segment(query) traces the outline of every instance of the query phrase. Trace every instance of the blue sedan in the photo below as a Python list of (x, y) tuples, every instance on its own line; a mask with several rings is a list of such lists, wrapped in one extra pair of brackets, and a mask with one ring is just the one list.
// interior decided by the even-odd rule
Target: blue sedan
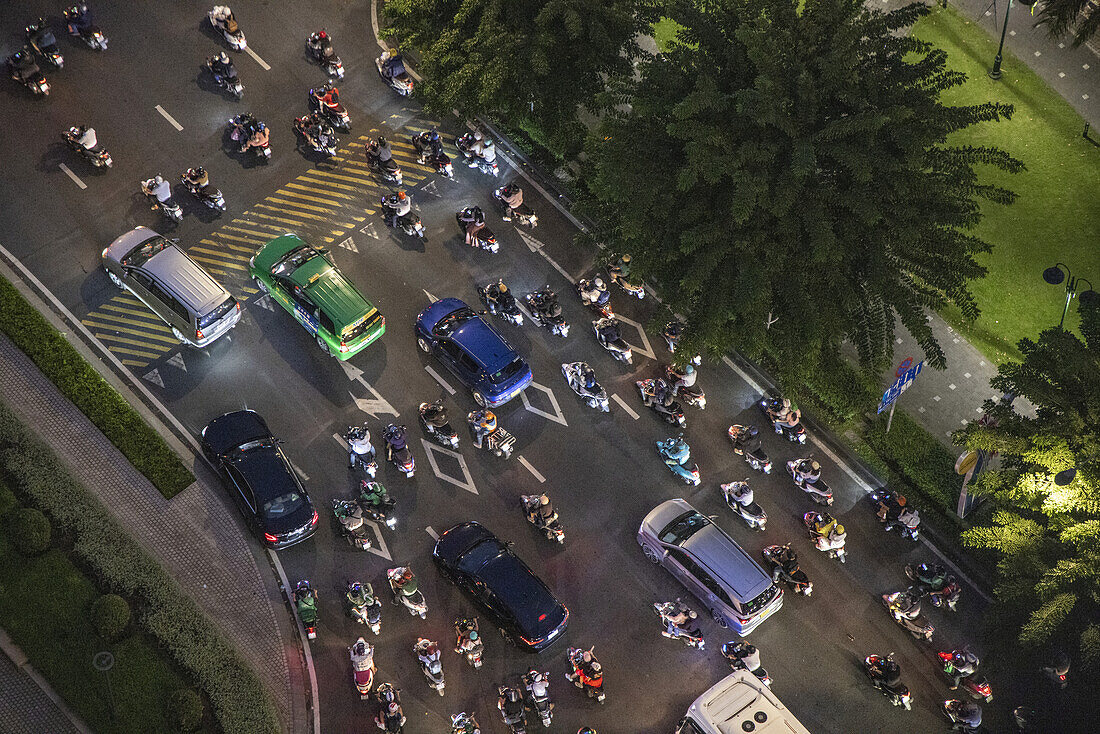
[(532, 373), (527, 363), (503, 337), (464, 302), (456, 298), (446, 298), (433, 303), (418, 314), (415, 328), (418, 345), (424, 352), (435, 355), (472, 392), (475, 402), (482, 407), (494, 407), (504, 404), (522, 392), (532, 380)]

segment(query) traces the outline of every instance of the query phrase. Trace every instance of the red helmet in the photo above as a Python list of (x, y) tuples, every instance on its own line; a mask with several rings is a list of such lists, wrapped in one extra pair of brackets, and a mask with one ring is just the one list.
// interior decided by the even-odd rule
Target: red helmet
[(327, 32), (323, 30), (319, 32), (318, 36), (319, 40), (324, 40), (328, 39)]

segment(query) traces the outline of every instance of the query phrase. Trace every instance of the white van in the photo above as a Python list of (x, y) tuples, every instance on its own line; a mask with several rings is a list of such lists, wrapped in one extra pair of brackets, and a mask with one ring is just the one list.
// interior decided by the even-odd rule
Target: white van
[(719, 682), (700, 696), (689, 708), (687, 714), (678, 724), (675, 734), (742, 734), (748, 732), (758, 734), (810, 734), (809, 730), (796, 720), (790, 712), (766, 686), (754, 675), (744, 670), (733, 673)]

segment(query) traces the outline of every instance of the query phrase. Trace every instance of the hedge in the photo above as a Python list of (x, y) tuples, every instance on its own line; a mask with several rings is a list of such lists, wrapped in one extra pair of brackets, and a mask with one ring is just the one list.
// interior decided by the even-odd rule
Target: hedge
[(901, 410), (894, 414), (890, 432), (885, 432), (886, 422), (885, 415), (874, 421), (863, 433), (863, 438), (878, 454), (894, 473), (904, 477), (925, 495), (950, 513), (956, 509), (962, 478), (954, 472), (955, 456), (932, 435)]
[(193, 689), (180, 689), (170, 695), (166, 703), (166, 708), (169, 720), (176, 729), (183, 732), (191, 732), (198, 728), (202, 721), (203, 709), (201, 697)]
[(10, 522), (10, 530), (12, 543), (22, 555), (31, 557), (39, 555), (47, 550), (50, 545), (51, 537), (51, 528), (48, 520), (39, 510), (32, 508), (22, 508), (14, 512)]
[(138, 623), (191, 675), (195, 684), (209, 698), (215, 716), (224, 732), (256, 734), (279, 731), (277, 713), (259, 677), (196, 604), (179, 587), (167, 572), (118, 524), (91, 492), (71, 477), (59, 459), (19, 421), (6, 404), (0, 403), (0, 469), (7, 484), (24, 503), (35, 506), (74, 538), (73, 552), (97, 575), (107, 588), (136, 602)]
[(119, 638), (129, 624), (131, 617), (131, 610), (126, 600), (116, 594), (105, 594), (100, 596), (93, 602), (90, 610), (92, 623), (100, 637), (107, 642), (112, 642)]
[(194, 482), (194, 476), (158, 433), (119, 395), (79, 353), (8, 281), (0, 277), (0, 328), (38, 367), (107, 437), (126, 457), (166, 498), (170, 498)]

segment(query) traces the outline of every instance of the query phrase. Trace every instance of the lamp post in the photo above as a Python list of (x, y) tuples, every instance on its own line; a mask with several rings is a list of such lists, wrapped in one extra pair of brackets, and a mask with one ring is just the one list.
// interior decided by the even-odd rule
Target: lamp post
[(1088, 284), (1088, 288), (1080, 293), (1080, 302), (1087, 306), (1100, 305), (1100, 295), (1093, 288), (1091, 281), (1073, 275), (1068, 266), (1059, 262), (1043, 271), (1043, 278), (1048, 284), (1057, 285), (1066, 280), (1066, 298), (1059, 326), (1060, 330), (1064, 325), (1064, 320), (1071, 301), (1078, 293), (1078, 285), (1083, 282)]
[(1000, 42), (997, 53), (994, 60), (993, 66), (988, 75), (994, 80), (999, 80), (1002, 75), (1001, 69), (1002, 61), (1003, 49), (1006, 37), (1008, 19), (1012, 5), (1012, 0), (1008, 0), (1004, 20)]

